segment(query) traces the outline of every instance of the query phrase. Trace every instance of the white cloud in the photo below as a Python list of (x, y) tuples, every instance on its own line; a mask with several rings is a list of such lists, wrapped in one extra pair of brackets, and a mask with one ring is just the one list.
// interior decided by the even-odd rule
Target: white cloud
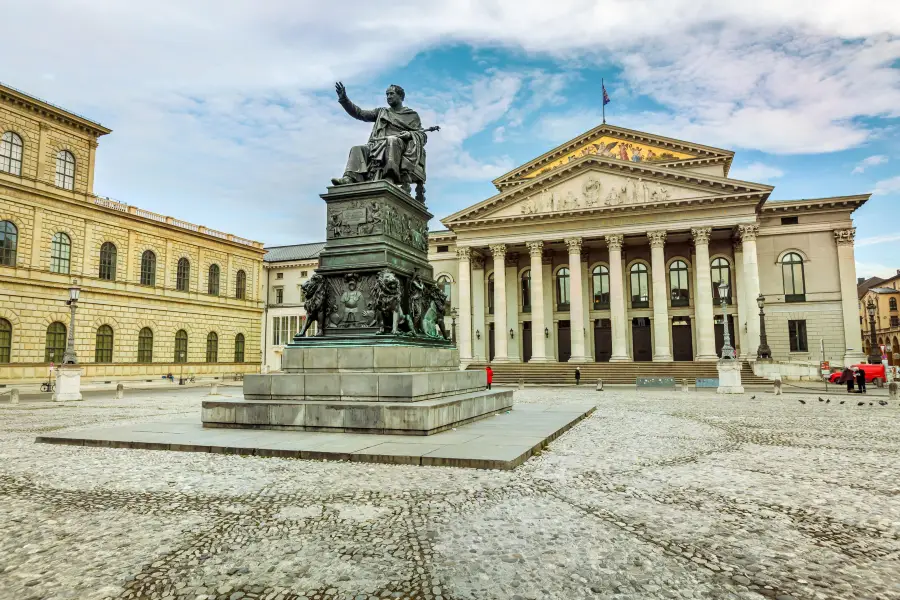
[(884, 155), (874, 155), (866, 158), (859, 162), (853, 170), (851, 174), (862, 174), (869, 166), (875, 166), (886, 163), (888, 161), (888, 157)]
[(860, 238), (855, 241), (855, 246), (858, 247), (875, 245), (900, 241), (900, 234), (888, 234), (880, 236), (875, 236), (867, 238)]
[(729, 177), (742, 180), (754, 182), (766, 182), (776, 178), (782, 177), (784, 173), (781, 169), (758, 162), (754, 162), (746, 166), (732, 169), (729, 171)]
[(896, 276), (898, 274), (898, 270), (896, 266), (889, 266), (879, 263), (856, 262), (856, 272), (858, 276), (867, 278), (872, 277), (880, 277), (885, 279)]
[(877, 182), (872, 195), (887, 195), (900, 193), (900, 176), (894, 176), (894, 177)]
[[(661, 106), (659, 112), (635, 115), (613, 122), (711, 144), (783, 152), (831, 151), (860, 144), (871, 135), (860, 116), (897, 116), (900, 105), (900, 72), (890, 67), (900, 56), (900, 14), (889, 0), (873, 0), (865, 3), (759, 0), (750, 4), (709, 0), (609, 1), (557, 0), (549, 11), (545, 1), (397, 0), (384, 10), (361, 0), (347, 0), (339, 7), (310, 0), (255, 3), (87, 0), (75, 3), (33, 0), (4, 3), (5, 45), (16, 50), (16, 60), (4, 64), (3, 77), (12, 85), (107, 123), (115, 129), (98, 151), (97, 190), (136, 204), (274, 243), (321, 237), (322, 204), (317, 197), (330, 177), (339, 175), (349, 145), (365, 138), (368, 128), (340, 114), (330, 87), (335, 78), (345, 80), (355, 100), (367, 106), (382, 103), (381, 88), (361, 89), (356, 80), (370, 82), (387, 69), (399, 68), (420, 52), (446, 43), (508, 49), (570, 65), (608, 63), (624, 66), (625, 94), (614, 94), (613, 116), (630, 94), (647, 94)], [(481, 131), (516, 128), (533, 112), (565, 103), (570, 74), (524, 70), (518, 73), (489, 72), (476, 81), (449, 81), (443, 90), (418, 90), (415, 82), (399, 80), (424, 118), (446, 128), (429, 139), (429, 175), (438, 181), (489, 176), (512, 166), (506, 157), (474, 158), (465, 143)], [(590, 114), (576, 108), (573, 116), (552, 126), (556, 136)], [(600, 121), (597, 117), (572, 136)]]

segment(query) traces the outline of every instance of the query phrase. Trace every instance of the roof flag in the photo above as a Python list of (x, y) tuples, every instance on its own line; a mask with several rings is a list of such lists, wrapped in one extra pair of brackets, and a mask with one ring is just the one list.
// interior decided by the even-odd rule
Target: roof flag
[(602, 78), (601, 80), (602, 96), (602, 102), (603, 120), (603, 124), (606, 124), (605, 115), (605, 107), (610, 101), (609, 96), (605, 88), (605, 85)]

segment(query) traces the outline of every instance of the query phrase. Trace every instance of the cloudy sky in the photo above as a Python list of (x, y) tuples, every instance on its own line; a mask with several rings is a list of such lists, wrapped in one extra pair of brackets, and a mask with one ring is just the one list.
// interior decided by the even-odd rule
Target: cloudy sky
[(407, 89), (407, 104), (419, 111), (426, 125), (440, 124), (443, 130), (429, 138), (429, 204), (438, 219), (493, 194), (489, 180), (600, 123), (600, 78), (605, 78), (612, 102), (606, 109), (609, 123), (736, 150), (732, 176), (776, 185), (772, 198), (783, 199), (875, 192), (871, 201), (856, 214), (859, 275), (888, 274), (900, 266), (900, 41), (900, 14), (894, 0), (811, 0), (734, 2), (717, 0), (545, 0), (313, 1), (109, 0), (0, 0), (4, 26), (1, 81), (96, 120), (115, 130), (99, 147), (95, 192), (132, 204), (275, 245), (321, 240), (325, 208), (319, 197), (331, 177), (340, 175), (349, 145), (364, 141), (370, 128), (347, 117), (334, 100), (333, 81), (342, 79), (355, 103), (369, 107), (382, 104), (385, 85), (395, 82)]

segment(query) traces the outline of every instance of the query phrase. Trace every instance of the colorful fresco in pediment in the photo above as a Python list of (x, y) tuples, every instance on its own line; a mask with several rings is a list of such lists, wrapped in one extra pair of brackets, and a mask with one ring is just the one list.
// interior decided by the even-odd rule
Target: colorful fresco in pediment
[(607, 135), (603, 135), (584, 144), (575, 150), (560, 158), (520, 176), (522, 180), (536, 177), (583, 156), (593, 155), (633, 162), (654, 162), (680, 160), (695, 158), (697, 156), (650, 145), (632, 142), (618, 139)]

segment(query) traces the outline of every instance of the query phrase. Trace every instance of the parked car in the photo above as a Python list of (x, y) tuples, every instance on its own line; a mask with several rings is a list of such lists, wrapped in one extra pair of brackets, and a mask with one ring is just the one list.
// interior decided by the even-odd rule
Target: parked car
[[(872, 383), (878, 386), (886, 381), (885, 367), (881, 364), (858, 364), (851, 367), (852, 368), (860, 368), (865, 374), (867, 383)], [(829, 379), (829, 383), (836, 383), (841, 376), (841, 372), (836, 372), (831, 375)]]

